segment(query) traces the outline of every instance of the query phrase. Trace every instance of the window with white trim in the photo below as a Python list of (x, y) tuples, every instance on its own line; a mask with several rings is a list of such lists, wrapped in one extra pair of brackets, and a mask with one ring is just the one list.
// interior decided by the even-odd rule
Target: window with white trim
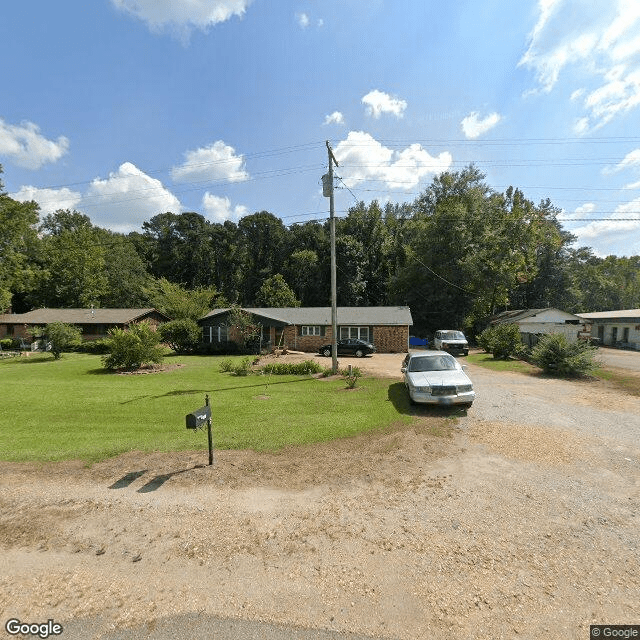
[(228, 341), (228, 328), (226, 325), (222, 325), (216, 326), (211, 325), (207, 326), (203, 326), (203, 342), (208, 343), (212, 343), (216, 342), (220, 343)]
[(319, 325), (309, 326), (304, 326), (304, 325), (299, 328), (301, 329), (300, 336), (320, 336), (324, 335), (323, 327)]
[(358, 327), (350, 326), (340, 326), (340, 340), (349, 339), (358, 339), (363, 340), (368, 342), (370, 340), (369, 333), (369, 327), (367, 326)]

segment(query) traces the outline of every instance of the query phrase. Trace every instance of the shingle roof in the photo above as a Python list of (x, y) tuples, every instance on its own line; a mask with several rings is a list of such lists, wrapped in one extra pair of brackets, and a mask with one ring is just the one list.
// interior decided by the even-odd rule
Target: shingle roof
[(103, 309), (99, 308), (93, 309), (59, 309), (43, 308), (20, 314), (0, 314), (0, 323), (23, 324), (46, 324), (56, 322), (61, 322), (71, 324), (126, 324), (139, 319), (153, 312), (163, 315), (154, 308), (132, 309)]
[(640, 309), (629, 309), (625, 310), (606, 311), (598, 312), (590, 312), (575, 314), (582, 318), (592, 320), (599, 319), (627, 319), (634, 322), (640, 321)]
[[(404, 306), (386, 307), (337, 307), (337, 323), (341, 325), (412, 325), (413, 323), (409, 307)], [(331, 307), (300, 307), (298, 308), (243, 308), (247, 312), (286, 323), (297, 325), (331, 325)], [(202, 319), (218, 315), (230, 309), (214, 309)]]

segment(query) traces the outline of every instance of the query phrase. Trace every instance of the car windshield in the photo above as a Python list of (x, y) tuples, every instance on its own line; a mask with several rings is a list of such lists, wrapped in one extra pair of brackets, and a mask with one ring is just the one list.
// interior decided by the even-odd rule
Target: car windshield
[(409, 371), (414, 372), (436, 371), (457, 370), (457, 363), (455, 359), (448, 355), (441, 355), (439, 356), (423, 356), (411, 359), (409, 366)]
[(442, 339), (447, 340), (465, 340), (465, 337), (463, 333), (459, 331), (447, 331), (442, 333)]

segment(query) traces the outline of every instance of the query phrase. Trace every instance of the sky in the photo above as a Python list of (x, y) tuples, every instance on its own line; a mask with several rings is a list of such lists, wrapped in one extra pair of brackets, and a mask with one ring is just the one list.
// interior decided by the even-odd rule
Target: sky
[(157, 213), (195, 211), (216, 223), (267, 210), (288, 224), (328, 218), (329, 200), (322, 195), (322, 175), (328, 171), (326, 140), (337, 158), (335, 212), (343, 216), (357, 201), (411, 202), (443, 171), (459, 171), (474, 162), (497, 192), (516, 186), (535, 204), (548, 197), (560, 210), (561, 225), (577, 237), (575, 246), (590, 246), (596, 255), (640, 256), (640, 1), (624, 0), (288, 0), (35, 0), (5, 3), (0, 24), (0, 161), (5, 189), (14, 199), (38, 201), (42, 216), (62, 208), (82, 211), (98, 226), (122, 232), (134, 231)]

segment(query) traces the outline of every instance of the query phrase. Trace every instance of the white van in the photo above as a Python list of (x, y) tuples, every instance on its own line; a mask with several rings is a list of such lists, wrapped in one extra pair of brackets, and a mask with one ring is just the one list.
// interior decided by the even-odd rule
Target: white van
[(435, 332), (433, 344), (433, 348), (449, 352), (453, 355), (462, 355), (467, 356), (469, 352), (469, 347), (468, 342), (462, 332), (457, 330), (439, 330)]

